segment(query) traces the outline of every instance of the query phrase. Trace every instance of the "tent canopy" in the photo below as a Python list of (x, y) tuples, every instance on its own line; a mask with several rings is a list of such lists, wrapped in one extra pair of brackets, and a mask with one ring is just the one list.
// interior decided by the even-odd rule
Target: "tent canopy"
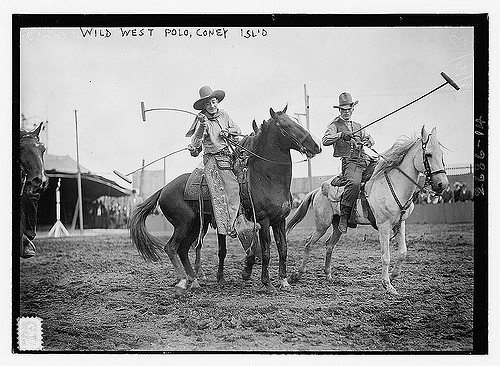
[[(120, 186), (115, 182), (109, 179), (93, 174), (86, 168), (80, 165), (81, 176), (82, 180), (82, 191), (85, 200), (94, 200), (102, 196), (108, 196), (117, 197), (131, 195), (131, 190)], [(74, 197), (78, 197), (77, 188), (77, 162), (68, 156), (59, 156), (47, 154), (44, 158), (44, 165), (47, 176), (57, 184), (56, 178), (61, 178), (66, 180), (65, 189), (69, 196)]]

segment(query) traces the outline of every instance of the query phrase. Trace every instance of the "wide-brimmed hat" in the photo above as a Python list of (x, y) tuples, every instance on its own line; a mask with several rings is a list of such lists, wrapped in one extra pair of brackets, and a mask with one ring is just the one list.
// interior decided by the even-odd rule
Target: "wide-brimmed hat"
[(203, 103), (208, 100), (215, 97), (217, 100), (219, 102), (223, 100), (225, 96), (225, 92), (221, 90), (217, 90), (213, 91), (212, 90), (209, 86), (203, 86), (199, 91), (200, 99), (199, 99), (194, 103), (193, 108), (197, 110), (203, 110)]
[(356, 105), (359, 101), (357, 101), (353, 102), (352, 99), (351, 94), (346, 92), (339, 94), (339, 104), (338, 106), (334, 106), (334, 108), (345, 109), (349, 109)]

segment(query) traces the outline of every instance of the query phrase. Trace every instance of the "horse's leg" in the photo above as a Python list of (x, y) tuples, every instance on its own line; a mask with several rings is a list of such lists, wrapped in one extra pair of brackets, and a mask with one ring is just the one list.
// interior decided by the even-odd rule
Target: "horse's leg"
[(286, 273), (287, 248), (287, 244), (285, 230), (285, 221), (283, 218), (279, 223), (272, 225), (273, 230), (273, 234), (275, 239), (278, 251), (279, 261), (279, 276), (280, 288), (285, 289), (285, 290), (291, 288), (287, 280)]
[(165, 246), (164, 249), (168, 256), (171, 262), (174, 267), (174, 271), (176, 275), (176, 281), (178, 280), (176, 287), (182, 290), (186, 290), (188, 283), (186, 273), (183, 266), (177, 253), (177, 249), (181, 240), (183, 236), (181, 228), (174, 227), (174, 232), (172, 236)]
[[(255, 250), (253, 250), (248, 252), (245, 258), (244, 265), (242, 271), (242, 276), (243, 280), (250, 280), (253, 267), (254, 263), (255, 265), (256, 259)], [(266, 218), (266, 224), (269, 229), (269, 222)], [(261, 230), (259, 230), (259, 237), (261, 240)], [(263, 223), (260, 223), (262, 230)], [(262, 242), (261, 245), (262, 247)]]
[(390, 250), (389, 245), (391, 229), (391, 224), (388, 220), (378, 226), (379, 239), (381, 246), (382, 273), (382, 284), (385, 289), (390, 293), (396, 295), (398, 294), (394, 287), (392, 285), (389, 278), (389, 271), (388, 271), (390, 263)]
[(226, 255), (227, 250), (226, 249), (226, 235), (220, 234), (218, 234), (218, 257), (219, 261), (218, 264), (217, 281), (220, 285), (221, 284), (225, 283), (224, 274), (224, 263)]
[(324, 271), (326, 275), (327, 280), (331, 282), (333, 279), (331, 273), (331, 260), (333, 249), (341, 237), (341, 233), (338, 228), (340, 217), (338, 216), (336, 214), (332, 220), (333, 231), (331, 236), (327, 242), (326, 246), (325, 265)]
[(261, 283), (266, 287), (266, 292), (271, 293), (275, 292), (274, 286), (270, 282), (268, 269), (270, 258), (270, 241), (271, 243), (269, 220), (267, 219), (261, 223), (261, 229), (259, 233), (262, 255), (262, 262)]
[(402, 221), (400, 228), (395, 237), (397, 241), (398, 245), (398, 252), (395, 260), (395, 264), (393, 269), (390, 274), (390, 279), (391, 281), (400, 274), (401, 270), (402, 263), (406, 260), (407, 248), (405, 238), (405, 221)]
[(316, 226), (314, 230), (307, 238), (303, 250), (302, 260), (300, 265), (298, 271), (292, 274), (290, 278), (290, 282), (298, 282), (306, 271), (306, 267), (309, 259), (310, 252), (315, 243), (324, 235), (328, 227), (321, 225), (320, 227)]
[[(201, 253), (202, 245), (197, 245), (197, 238), (194, 244), (198, 246), (196, 246), (195, 251), (196, 255), (194, 268), (195, 270), (196, 276), (198, 279), (205, 280), (207, 279), (206, 276), (203, 271), (201, 261)], [(202, 234), (202, 238), (205, 236), (208, 229), (209, 222), (210, 221), (205, 219), (204, 222), (203, 230)]]
[(191, 283), (191, 288), (194, 289), (200, 288), (199, 282), (196, 277), (196, 274), (192, 266), (188, 256), (189, 250), (191, 245), (198, 236), (200, 228), (199, 227), (199, 220), (193, 220), (187, 231), (185, 236), (182, 239), (179, 246), (177, 251), (182, 264), (188, 277), (188, 279)]

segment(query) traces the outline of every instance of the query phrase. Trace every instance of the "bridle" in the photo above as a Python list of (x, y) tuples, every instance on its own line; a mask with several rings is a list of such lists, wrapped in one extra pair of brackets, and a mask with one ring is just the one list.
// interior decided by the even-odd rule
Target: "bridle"
[(426, 184), (424, 185), (430, 185), (432, 177), (435, 175), (443, 173), (443, 174), (447, 174), (444, 168), (445, 164), (444, 165), (444, 160), (442, 161), (443, 167), (443, 169), (432, 171), (428, 160), (426, 149), (428, 143), (430, 138), (431, 134), (429, 134), (426, 141), (422, 140), (422, 148), (423, 158), (424, 172), (426, 179)]
[(20, 163), (21, 181), (21, 185), (20, 196), (24, 195), (26, 183), (27, 178), (27, 174), (23, 166)]
[[(435, 170), (437, 171), (432, 171), (427, 157), (427, 153), (426, 148), (430, 138), (431, 134), (429, 134), (426, 141), (421, 138), (422, 144), (423, 161), (424, 169), (424, 173), (426, 178), (423, 187), (422, 187), (412, 178), (401, 169), (398, 167), (393, 167), (405, 176), (409, 180), (418, 188), (403, 205), (397, 196), (391, 181), (388, 174), (388, 169), (383, 172), (391, 192), (400, 210), (400, 217), (397, 224), (394, 228), (394, 234), (391, 238), (395, 237), (401, 226), (403, 219), (404, 215), (411, 205), (411, 204), (418, 194), (423, 191), (432, 184), (431, 180), (434, 175), (442, 173), (446, 174), (445, 169)], [(444, 159), (443, 161), (443, 169), (444, 167)]]
[[(230, 139), (225, 137), (222, 138), (230, 145), (236, 146), (253, 156), (264, 161), (275, 164), (289, 166), (293, 163), (285, 163), (271, 160), (261, 156), (258, 154), (248, 149), (241, 144)], [(299, 147), (299, 151), (305, 154), (308, 150), (302, 145), (307, 138), (307, 134), (300, 140), (286, 131), (282, 129), (277, 121), (273, 119), (273, 120), (277, 125), (279, 131), (284, 137), (292, 140)], [(240, 136), (246, 137), (243, 135), (237, 135)]]
[(299, 139), (292, 135), (287, 131), (281, 128), (280, 124), (276, 121), (275, 121), (282, 136), (283, 136), (290, 139), (296, 144), (299, 149), (298, 151), (303, 154), (306, 154), (307, 150), (303, 145), (309, 134), (309, 133), (304, 135), (301, 139)]

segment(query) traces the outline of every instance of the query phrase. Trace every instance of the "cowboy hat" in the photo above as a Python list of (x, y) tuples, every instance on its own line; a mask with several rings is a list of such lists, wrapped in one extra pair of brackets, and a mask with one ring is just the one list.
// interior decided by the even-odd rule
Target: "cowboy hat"
[(216, 98), (218, 102), (220, 102), (224, 99), (225, 95), (225, 92), (221, 90), (217, 90), (213, 91), (212, 90), (209, 86), (203, 86), (199, 91), (200, 99), (199, 99), (194, 103), (193, 108), (197, 110), (203, 110), (203, 106), (204, 102), (210, 99), (215, 97)]
[(339, 95), (339, 105), (337, 106), (333, 106), (334, 108), (345, 109), (349, 109), (356, 105), (359, 101), (352, 102), (352, 98), (350, 93), (344, 92)]

